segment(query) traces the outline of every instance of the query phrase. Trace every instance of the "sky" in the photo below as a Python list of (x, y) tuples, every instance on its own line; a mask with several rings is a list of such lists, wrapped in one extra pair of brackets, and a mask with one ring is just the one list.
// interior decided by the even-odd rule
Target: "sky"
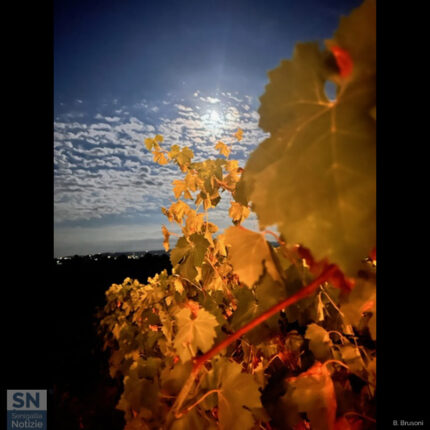
[[(171, 188), (171, 180), (182, 178), (178, 167), (155, 165), (143, 142), (145, 138), (162, 133), (167, 148), (174, 144), (189, 146), (195, 153), (195, 162), (216, 157), (215, 145), (218, 139), (229, 140), (238, 127), (243, 129), (243, 139), (233, 145), (231, 159), (237, 159), (243, 167), (249, 155), (267, 135), (258, 126), (259, 99), (268, 81), (267, 72), (291, 57), (295, 43), (329, 39), (338, 26), (338, 19), (362, 3), (356, 0), (232, 0), (228, 1), (196, 0), (114, 0), (54, 0), (54, 253), (56, 257), (97, 253), (162, 249), (161, 225), (178, 232), (161, 213), (161, 206), (169, 207), (174, 198)], [(229, 226), (228, 209), (231, 202), (225, 197), (209, 219), (222, 229)], [(257, 230), (257, 220), (251, 216), (246, 226)]]

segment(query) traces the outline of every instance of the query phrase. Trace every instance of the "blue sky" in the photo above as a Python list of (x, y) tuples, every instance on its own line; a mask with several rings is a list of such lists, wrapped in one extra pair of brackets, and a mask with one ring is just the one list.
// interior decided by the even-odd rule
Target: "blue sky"
[[(244, 165), (249, 154), (266, 136), (258, 126), (258, 97), (262, 95), (267, 81), (267, 71), (277, 66), (283, 58), (290, 58), (295, 42), (328, 39), (337, 27), (340, 14), (347, 14), (362, 2), (354, 0), (344, 1), (276, 0), (244, 1), (134, 1), (56, 0), (54, 4), (54, 255), (59, 256), (114, 251), (127, 251), (162, 248), (161, 223), (170, 227), (159, 209), (169, 204), (173, 197), (170, 184), (172, 179), (181, 177), (179, 171), (172, 166), (159, 166), (152, 163), (152, 156), (144, 149), (143, 140), (158, 133), (164, 134), (166, 145), (177, 144), (190, 146), (199, 160), (217, 155), (214, 149), (215, 140), (231, 135), (240, 126), (244, 131), (243, 141), (234, 145), (232, 156)], [(226, 214), (230, 201), (224, 201), (211, 219), (223, 228), (228, 226)], [(252, 217), (248, 225), (256, 229), (256, 221)]]

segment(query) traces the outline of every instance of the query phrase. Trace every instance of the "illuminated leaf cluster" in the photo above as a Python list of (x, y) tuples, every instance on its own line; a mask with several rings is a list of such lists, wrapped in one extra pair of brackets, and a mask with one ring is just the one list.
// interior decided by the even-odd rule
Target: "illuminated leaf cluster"
[[(270, 81), (262, 98), (260, 126), (272, 135), (253, 152), (244, 170), (231, 158), (233, 148), (220, 140), (213, 144), (221, 157), (195, 163), (192, 149), (173, 144), (168, 150), (160, 134), (143, 142), (157, 164), (172, 163), (180, 169), (181, 177), (172, 181), (173, 200), (169, 207), (161, 208), (169, 224), (162, 227), (164, 249), (170, 253), (171, 274), (165, 270), (143, 283), (128, 278), (121, 284), (113, 284), (106, 293), (106, 306), (101, 315), (100, 331), (110, 352), (110, 375), (122, 381), (123, 391), (117, 407), (125, 413), (126, 429), (220, 429), (237, 430), (272, 429), (372, 429), (376, 388), (376, 305), (375, 260), (363, 259), (374, 245), (374, 209), (374, 89), (373, 1), (369, 0), (341, 21), (339, 29), (323, 52), (314, 44), (298, 44), (292, 58), (270, 73)], [(233, 224), (223, 232), (210, 219), (210, 212), (226, 195), (230, 200), (229, 215)], [(280, 234), (269, 230), (257, 232), (246, 229), (241, 224), (253, 209), (262, 227), (277, 225)], [(337, 102), (328, 101), (322, 87), (328, 78), (338, 84)], [(280, 310), (284, 300), (305, 289), (313, 280), (315, 288), (300, 300)], [(317, 276), (332, 267), (332, 275), (324, 283)], [(243, 139), (243, 131), (239, 128), (233, 137), (237, 140)], [(258, 321), (251, 330), (241, 331), (245, 325)], [(279, 304), (270, 314), (266, 311)], [(266, 319), (257, 320), (266, 313)]]

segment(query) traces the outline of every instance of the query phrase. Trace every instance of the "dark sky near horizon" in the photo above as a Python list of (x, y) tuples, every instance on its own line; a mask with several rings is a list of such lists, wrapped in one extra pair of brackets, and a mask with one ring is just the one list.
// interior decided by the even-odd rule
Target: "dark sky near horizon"
[(136, 1), (54, 0), (54, 117), (55, 255), (83, 254), (144, 247), (161, 248), (160, 224), (164, 222), (159, 209), (170, 197), (170, 181), (179, 172), (156, 168), (142, 146), (144, 138), (157, 133), (163, 134), (168, 142), (190, 145), (202, 158), (215, 155), (212, 149), (214, 140), (240, 126), (244, 129), (244, 139), (232, 155), (243, 162), (265, 135), (258, 127), (258, 97), (262, 95), (267, 81), (267, 71), (279, 65), (280, 61), (291, 56), (295, 42), (329, 39), (337, 27), (340, 16), (349, 14), (361, 1), (264, 0), (196, 1)]

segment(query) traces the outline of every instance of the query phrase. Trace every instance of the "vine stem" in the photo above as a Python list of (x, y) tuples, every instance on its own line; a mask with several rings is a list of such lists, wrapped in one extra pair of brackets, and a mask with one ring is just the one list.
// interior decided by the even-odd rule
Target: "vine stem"
[(201, 402), (207, 397), (211, 394), (215, 393), (219, 393), (221, 391), (218, 389), (212, 389), (204, 394), (204, 395), (191, 405), (187, 407), (182, 411), (176, 414), (175, 415), (176, 418), (179, 418), (187, 413), (191, 410)]
[(281, 246), (285, 246), (286, 244), (285, 242), (280, 239), (279, 235), (270, 230), (265, 230), (261, 232), (263, 235), (268, 234), (272, 235), (277, 241)]
[(233, 188), (229, 186), (224, 182), (219, 180), (214, 176), (214, 178), (216, 182), (227, 190), (231, 192), (234, 192), (234, 188)]
[(168, 429), (175, 416), (182, 406), (192, 388), (201, 368), (205, 363), (242, 336), (265, 321), (278, 312), (287, 307), (308, 296), (318, 289), (321, 284), (329, 279), (332, 274), (337, 270), (337, 266), (333, 264), (327, 267), (322, 273), (309, 284), (288, 298), (273, 306), (229, 336), (204, 354), (193, 359), (193, 367), (189, 376), (178, 395), (167, 416), (165, 429)]

